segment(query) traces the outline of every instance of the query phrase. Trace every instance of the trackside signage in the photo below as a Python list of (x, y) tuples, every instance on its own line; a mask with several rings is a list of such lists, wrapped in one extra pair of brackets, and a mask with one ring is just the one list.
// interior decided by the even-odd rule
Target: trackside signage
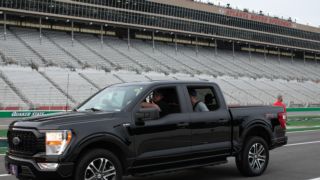
[(49, 114), (61, 112), (62, 111), (0, 111), (0, 118), (16, 118), (29, 117), (38, 116), (47, 115)]

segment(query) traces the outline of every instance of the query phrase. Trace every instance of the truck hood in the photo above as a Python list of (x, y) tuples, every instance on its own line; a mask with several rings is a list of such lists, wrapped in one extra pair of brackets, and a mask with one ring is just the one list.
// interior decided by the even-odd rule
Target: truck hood
[(41, 116), (29, 118), (24, 119), (13, 122), (10, 126), (10, 128), (23, 128), (42, 129), (58, 129), (62, 126), (65, 126), (73, 124), (88, 122), (92, 121), (94, 122), (104, 120), (111, 120), (115, 113), (113, 112), (64, 112), (60, 113), (43, 116)]

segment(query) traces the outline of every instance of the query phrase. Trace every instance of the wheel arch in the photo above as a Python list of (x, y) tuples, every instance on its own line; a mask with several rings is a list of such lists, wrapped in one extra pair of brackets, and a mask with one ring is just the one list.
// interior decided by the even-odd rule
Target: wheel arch
[(272, 144), (272, 140), (273, 134), (270, 126), (262, 120), (258, 120), (254, 123), (250, 124), (245, 128), (241, 135), (242, 144), (243, 144), (247, 141), (249, 137), (256, 136), (263, 138), (267, 143), (269, 147), (270, 148)]
[(77, 147), (75, 147), (76, 150), (72, 158), (76, 163), (85, 153), (86, 153), (93, 149), (105, 149), (111, 152), (118, 158), (121, 163), (122, 167), (125, 173), (128, 166), (127, 159), (132, 154), (130, 154), (128, 145), (119, 138), (113, 135), (107, 134), (97, 134), (86, 138), (86, 139), (82, 140)]

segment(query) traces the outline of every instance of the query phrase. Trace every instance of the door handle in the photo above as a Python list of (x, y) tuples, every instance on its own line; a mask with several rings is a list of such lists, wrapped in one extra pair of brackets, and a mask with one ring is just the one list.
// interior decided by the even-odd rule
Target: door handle
[(230, 121), (227, 119), (219, 119), (220, 124), (221, 123), (225, 123)]
[(185, 128), (189, 126), (189, 123), (183, 122), (179, 123), (177, 125), (178, 128)]

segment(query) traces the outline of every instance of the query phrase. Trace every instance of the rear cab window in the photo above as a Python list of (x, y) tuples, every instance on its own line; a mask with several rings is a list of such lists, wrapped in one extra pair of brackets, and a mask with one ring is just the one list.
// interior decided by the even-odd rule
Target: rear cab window
[(219, 109), (219, 105), (215, 91), (213, 87), (211, 86), (187, 86), (187, 91), (189, 99), (189, 103), (192, 107), (193, 112), (207, 112), (214, 111), (218, 109)]

